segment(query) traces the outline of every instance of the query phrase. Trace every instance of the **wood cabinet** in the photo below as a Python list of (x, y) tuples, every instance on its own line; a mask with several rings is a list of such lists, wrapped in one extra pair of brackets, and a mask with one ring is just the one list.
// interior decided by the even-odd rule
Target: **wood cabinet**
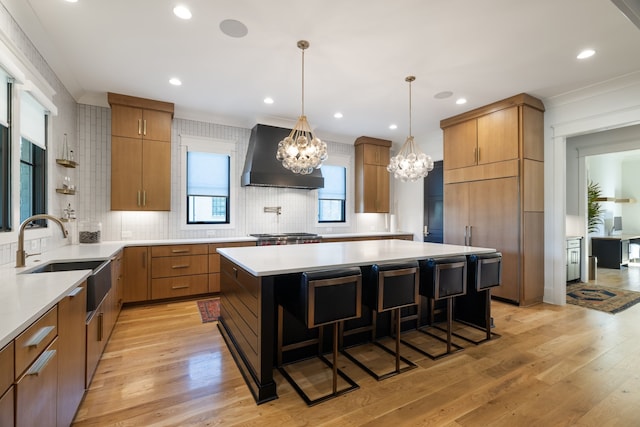
[(56, 425), (57, 400), (58, 364), (57, 335), (58, 331), (58, 312), (56, 305), (18, 336), (15, 341), (15, 426)]
[(58, 349), (60, 356), (58, 362), (57, 416), (57, 426), (69, 426), (73, 419), (84, 394), (85, 386), (85, 370), (86, 328), (85, 324), (86, 312), (86, 281), (74, 289), (58, 303)]
[(151, 299), (163, 299), (208, 293), (208, 246), (204, 244), (196, 244), (194, 245), (181, 245), (155, 246), (151, 247)]
[(389, 173), (386, 168), (389, 165), (391, 141), (362, 136), (356, 139), (355, 144), (355, 209), (356, 213), (389, 213), (389, 192), (390, 178)]
[(171, 126), (174, 104), (110, 93), (107, 98), (112, 109), (111, 168), (111, 210), (148, 210), (155, 211), (170, 210), (171, 164)]
[(149, 248), (145, 246), (132, 246), (123, 249), (123, 299), (125, 303), (134, 302), (146, 301), (150, 299), (150, 295), (148, 283), (148, 264)]
[(223, 243), (213, 243), (208, 245), (208, 293), (220, 293), (220, 256), (217, 252), (217, 248), (230, 247), (234, 247), (255, 246), (255, 242), (227, 242)]
[(0, 350), (0, 426), (14, 426), (14, 389), (13, 385), (14, 379), (14, 342), (12, 341)]
[(523, 306), (541, 302), (544, 293), (543, 172), (543, 117), (544, 107), (541, 101), (526, 94), (521, 94), (441, 121), (444, 137), (444, 242), (495, 248), (503, 254), (502, 286), (492, 289), (492, 295)]
[(111, 289), (105, 296), (102, 301), (86, 321), (86, 360), (85, 383), (85, 387), (88, 388), (90, 384), (107, 342), (110, 332), (107, 321), (108, 316), (107, 312), (111, 309), (109, 306), (113, 289)]

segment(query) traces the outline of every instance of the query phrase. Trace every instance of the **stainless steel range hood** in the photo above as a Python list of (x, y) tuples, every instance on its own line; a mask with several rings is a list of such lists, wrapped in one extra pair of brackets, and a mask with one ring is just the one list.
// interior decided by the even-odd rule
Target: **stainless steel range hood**
[(314, 170), (312, 174), (306, 175), (295, 174), (283, 167), (281, 163), (276, 159), (277, 144), (291, 133), (290, 129), (257, 124), (252, 130), (243, 172), (241, 178), (241, 186), (261, 186), (311, 189), (324, 188), (324, 179), (320, 169)]

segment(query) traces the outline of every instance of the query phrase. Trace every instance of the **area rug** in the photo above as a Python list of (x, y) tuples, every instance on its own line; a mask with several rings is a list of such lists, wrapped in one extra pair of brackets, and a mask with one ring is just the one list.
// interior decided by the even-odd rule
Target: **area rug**
[(197, 301), (198, 308), (201, 316), (202, 322), (205, 323), (217, 321), (220, 313), (220, 302), (219, 298), (213, 298), (213, 299)]
[(640, 292), (637, 292), (582, 283), (567, 285), (567, 297), (566, 302), (588, 308), (594, 309), (613, 314), (618, 313), (640, 302)]

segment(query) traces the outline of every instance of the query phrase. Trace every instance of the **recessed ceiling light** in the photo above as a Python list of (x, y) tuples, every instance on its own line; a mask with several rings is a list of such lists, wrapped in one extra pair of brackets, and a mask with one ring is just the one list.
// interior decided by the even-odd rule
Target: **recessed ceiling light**
[(182, 19), (187, 20), (192, 18), (192, 15), (189, 9), (185, 6), (181, 5), (178, 5), (174, 7), (173, 12), (176, 16)]
[(453, 92), (449, 91), (441, 91), (443, 92), (436, 93), (434, 96), (434, 98), (439, 99), (444, 99), (449, 97), (453, 95)]
[(246, 36), (248, 33), (248, 29), (245, 24), (239, 21), (232, 19), (227, 19), (220, 22), (219, 27), (220, 29), (225, 35), (236, 38), (240, 38)]
[(75, 3), (79, 0), (66, 0), (67, 2), (71, 3)]
[(465, 98), (460, 98), (456, 100), (456, 104), (461, 105), (465, 104), (467, 101), (467, 99)]
[(397, 129), (397, 125), (395, 124), (391, 124), (389, 127), (389, 129), (393, 130)]
[(274, 102), (274, 100), (270, 97), (266, 97), (263, 102), (266, 104), (273, 104)]
[(585, 59), (590, 57), (594, 55), (595, 54), (595, 50), (591, 49), (586, 49), (582, 51), (577, 55), (577, 59)]
[(180, 79), (176, 78), (171, 78), (169, 81), (169, 83), (175, 86), (179, 86), (183, 84), (182, 83)]
[(338, 119), (343, 118), (343, 114), (341, 112), (337, 112), (334, 114), (334, 118)]

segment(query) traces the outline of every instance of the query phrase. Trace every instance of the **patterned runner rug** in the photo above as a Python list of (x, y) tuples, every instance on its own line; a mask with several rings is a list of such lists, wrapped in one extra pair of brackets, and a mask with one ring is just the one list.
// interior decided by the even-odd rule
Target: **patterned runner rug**
[(567, 285), (567, 303), (598, 310), (613, 314), (620, 312), (640, 302), (640, 292), (637, 292), (583, 283), (578, 283)]
[(202, 319), (202, 322), (205, 323), (217, 321), (219, 316), (220, 310), (220, 303), (219, 298), (212, 298), (212, 299), (197, 301), (198, 308)]

